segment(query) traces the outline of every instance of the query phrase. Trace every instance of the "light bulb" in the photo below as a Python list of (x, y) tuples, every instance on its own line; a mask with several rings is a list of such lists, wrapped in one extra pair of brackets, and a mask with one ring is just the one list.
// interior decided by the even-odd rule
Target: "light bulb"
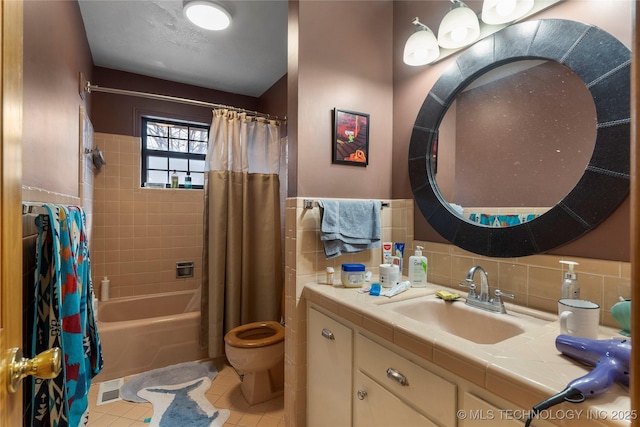
[(516, 0), (503, 0), (498, 2), (496, 6), (496, 11), (499, 16), (504, 17), (511, 15), (515, 9), (516, 5)]
[(524, 16), (533, 8), (534, 0), (484, 0), (481, 16), (482, 21), (490, 25), (499, 25), (511, 22)]
[(424, 28), (415, 32), (410, 36), (405, 45), (403, 57), (403, 61), (408, 65), (416, 66), (428, 64), (438, 58), (440, 52), (438, 44), (434, 34), (427, 28)]
[(184, 8), (185, 16), (194, 24), (202, 28), (209, 30), (222, 30), (228, 28), (231, 22), (231, 16), (226, 10), (217, 4), (206, 1), (201, 1), (198, 0), (185, 3)]
[(456, 42), (459, 43), (465, 42), (464, 41), (468, 34), (468, 32), (467, 28), (463, 27), (459, 27), (451, 31), (451, 39)]
[(458, 2), (453, 7), (445, 16), (442, 20), (438, 32), (438, 42), (441, 47), (449, 49), (456, 49), (470, 44), (476, 41), (480, 34), (478, 18), (475, 13), (462, 2)]

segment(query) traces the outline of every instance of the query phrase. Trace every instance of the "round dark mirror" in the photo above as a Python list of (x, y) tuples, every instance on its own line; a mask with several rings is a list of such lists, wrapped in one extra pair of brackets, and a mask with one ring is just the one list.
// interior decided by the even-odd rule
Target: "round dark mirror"
[[(584, 234), (602, 222), (625, 198), (629, 192), (630, 126), (630, 51), (613, 36), (596, 27), (573, 21), (552, 19), (525, 22), (508, 27), (478, 42), (463, 53), (436, 82), (421, 107), (413, 129), (409, 151), (409, 172), (412, 189), (419, 210), (434, 229), (451, 243), (469, 251), (488, 256), (501, 257), (521, 256), (544, 252), (562, 245)], [(445, 144), (439, 134), (445, 115), (461, 93), (479, 77), (498, 67), (524, 60), (548, 61), (573, 72), (587, 88), (595, 113), (595, 143), (592, 150), (580, 149), (583, 153), (566, 141), (556, 141), (545, 133), (551, 125), (539, 124), (532, 130), (538, 137), (538, 144), (552, 143), (551, 151), (558, 150), (573, 158), (587, 155), (589, 159), (572, 188), (563, 190), (559, 200), (548, 211), (533, 219), (511, 223), (509, 227), (495, 227), (480, 225), (463, 216), (458, 206), (450, 204), (438, 185), (443, 166), (440, 156)], [(504, 142), (505, 136), (496, 137), (490, 128), (479, 132), (488, 137), (487, 150), (493, 150)], [(586, 112), (580, 131), (593, 128), (593, 113)], [(512, 134), (512, 139), (524, 138), (523, 127), (515, 123), (519, 131)], [(507, 191), (503, 188), (487, 189), (487, 194)], [(509, 177), (502, 177), (505, 187), (513, 183)], [(483, 172), (484, 176), (499, 173), (495, 169)], [(520, 191), (529, 191), (527, 186)]]

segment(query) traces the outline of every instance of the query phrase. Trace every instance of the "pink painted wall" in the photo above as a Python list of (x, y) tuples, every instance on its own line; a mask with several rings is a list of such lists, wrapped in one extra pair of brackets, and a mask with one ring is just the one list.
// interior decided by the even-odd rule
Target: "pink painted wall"
[(23, 43), (24, 59), (23, 140), (22, 185), (71, 196), (79, 196), (79, 152), (80, 106), (84, 106), (90, 114), (90, 105), (79, 96), (79, 73), (83, 72), (86, 77), (90, 79), (93, 65), (77, 1), (33, 1), (24, 1), (24, 38)]
[[(392, 142), (393, 106), (392, 46), (393, 31), (390, 24), (393, 13), (393, 3), (388, 1), (301, 1), (295, 5), (290, 2), (289, 62), (289, 115), (298, 126), (289, 128), (289, 143), (292, 147), (290, 164), (294, 169), (291, 176), (289, 196), (364, 198), (390, 198), (392, 185), (392, 159), (394, 147)], [(349, 110), (370, 114), (369, 164), (366, 168), (332, 163), (332, 112), (334, 108)]]

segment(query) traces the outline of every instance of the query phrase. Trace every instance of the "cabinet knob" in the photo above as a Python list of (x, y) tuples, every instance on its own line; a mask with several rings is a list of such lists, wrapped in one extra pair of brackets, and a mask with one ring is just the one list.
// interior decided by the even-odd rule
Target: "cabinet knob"
[(331, 340), (335, 340), (335, 337), (333, 333), (329, 330), (325, 328), (323, 328), (321, 333), (323, 337), (328, 339)]
[(388, 368), (386, 373), (388, 378), (398, 382), (399, 383), (403, 386), (408, 386), (409, 384), (408, 380), (407, 379), (403, 374), (396, 370), (392, 368)]
[(359, 400), (364, 400), (367, 396), (367, 392), (364, 390), (358, 390), (357, 392), (357, 396)]

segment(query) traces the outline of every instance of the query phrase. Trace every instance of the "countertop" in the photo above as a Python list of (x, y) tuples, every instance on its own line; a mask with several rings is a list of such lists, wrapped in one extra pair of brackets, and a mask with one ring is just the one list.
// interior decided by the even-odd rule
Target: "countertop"
[[(495, 344), (478, 344), (442, 331), (436, 326), (429, 326), (400, 314), (381, 309), (380, 305), (432, 294), (445, 287), (430, 284), (425, 288), (412, 288), (391, 298), (370, 295), (359, 292), (359, 288), (336, 287), (323, 284), (306, 284), (302, 297), (338, 315), (372, 333), (481, 387), (498, 396), (526, 409), (563, 390), (569, 382), (586, 374), (591, 368), (562, 355), (555, 347), (555, 340), (560, 332), (559, 324), (555, 315), (505, 303), (508, 311), (545, 318), (549, 322), (524, 333)], [(552, 407), (543, 417), (555, 424), (565, 426), (629, 426), (637, 411), (632, 411), (628, 389), (616, 382), (607, 392), (578, 404), (566, 403)], [(600, 339), (623, 338), (615, 329), (600, 326)], [(470, 328), (479, 328), (483, 325), (469, 325)]]

